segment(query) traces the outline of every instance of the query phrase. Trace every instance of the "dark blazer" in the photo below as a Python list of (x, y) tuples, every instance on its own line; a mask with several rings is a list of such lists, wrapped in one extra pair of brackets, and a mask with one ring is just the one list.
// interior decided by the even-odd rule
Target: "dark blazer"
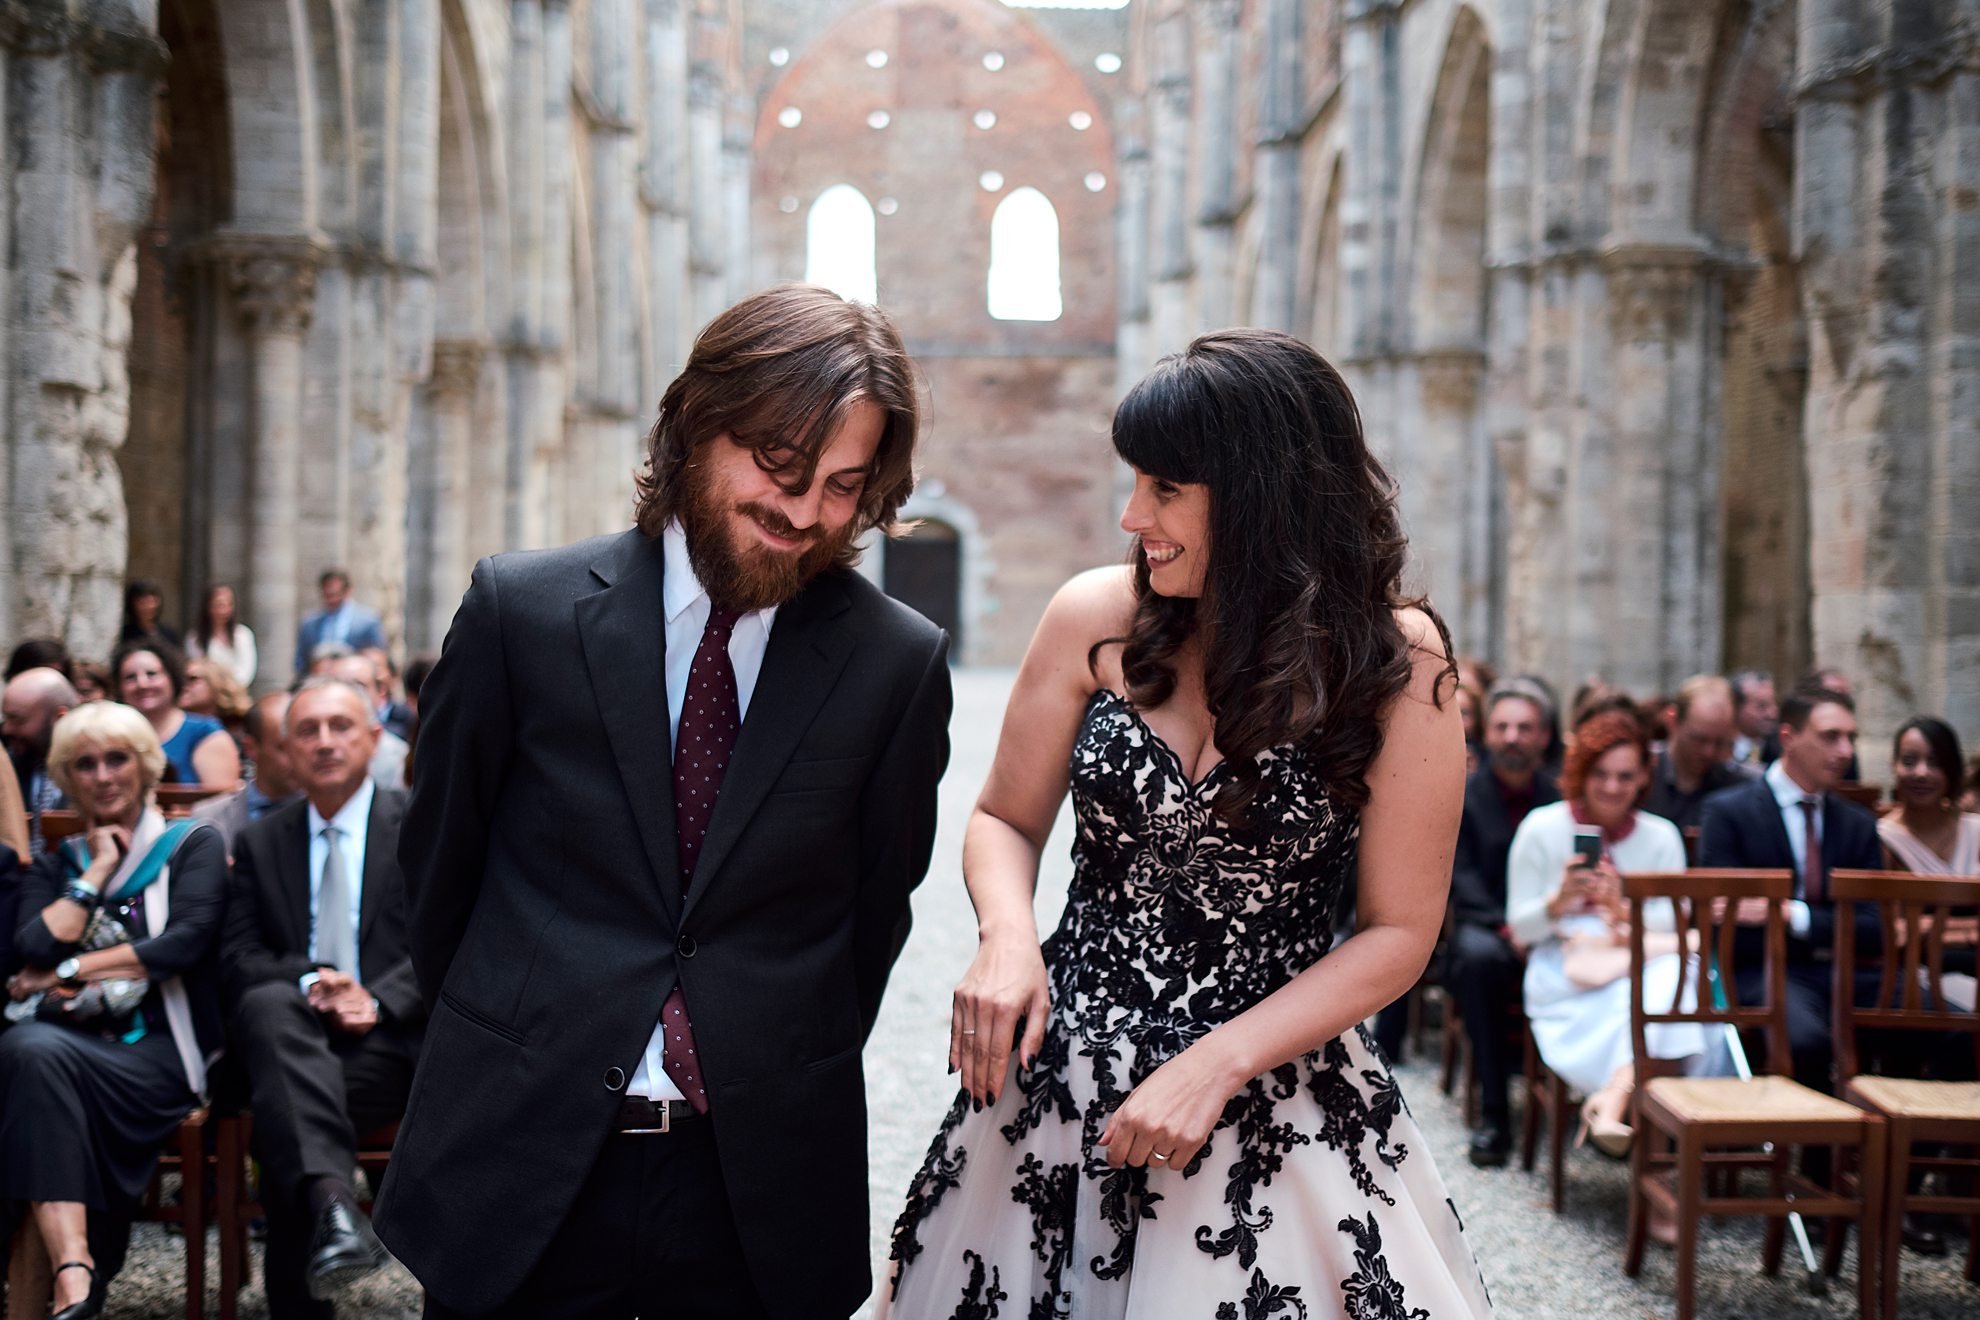
[(945, 634), (850, 571), (824, 573), (781, 609), (690, 887), (678, 876), (665, 684), (661, 543), (632, 531), (559, 549), (482, 560), (422, 694), (420, 758), (401, 851), (413, 905), (414, 961), (434, 1015), (375, 1223), (393, 1251), (446, 1306), (475, 1313), (501, 1304), (534, 1266), (591, 1171), (668, 993), (682, 982), (693, 1017), (720, 1161), (754, 1286), (775, 1317), (846, 1316), (870, 1290), (863, 1046), (909, 926), (909, 896), (929, 864), (951, 701)]
[[(132, 948), (154, 983), (181, 977), (201, 1054), (211, 1057), (224, 1045), (218, 949), (228, 901), (226, 854), (217, 830), (201, 825), (185, 836), (172, 856), (168, 916), (156, 937), (133, 931)], [(77, 943), (56, 941), (40, 913), (61, 894), (68, 880), (58, 852), (51, 848), (29, 867), (18, 898), (19, 925), (13, 955), (19, 965), (48, 970), (78, 951)]]
[[(235, 839), (233, 889), (223, 948), (224, 981), (231, 1001), (259, 983), (282, 980), (292, 985), (318, 967), (308, 954), (311, 931), (308, 802), (302, 798), (273, 810), (241, 830)], [(377, 786), (368, 819), (358, 935), (359, 980), (380, 1003), (381, 1023), (414, 1050), (426, 1015), (410, 956), (406, 888), (397, 855), (406, 804), (406, 793)]]
[[(1764, 777), (1758, 777), (1707, 797), (1701, 812), (1698, 866), (1705, 868), (1795, 868), (1794, 856), (1778, 802)], [(1866, 810), (1832, 793), (1823, 798), (1821, 850), (1826, 869), (1880, 869), (1884, 862), (1874, 817)], [(1832, 901), (1810, 902), (1810, 927), (1806, 938), (1788, 934), (1789, 963), (1807, 962), (1833, 948), (1835, 915)], [(1857, 941), (1874, 948), (1881, 937), (1875, 908), (1859, 904), (1856, 908)]]
[[(1482, 762), (1467, 779), (1461, 825), (1455, 851), (1450, 901), (1456, 921), (1495, 930), (1506, 922), (1508, 856), (1515, 829), (1488, 762)], [(1533, 807), (1560, 801), (1558, 786), (1552, 776), (1542, 769), (1533, 780)]]

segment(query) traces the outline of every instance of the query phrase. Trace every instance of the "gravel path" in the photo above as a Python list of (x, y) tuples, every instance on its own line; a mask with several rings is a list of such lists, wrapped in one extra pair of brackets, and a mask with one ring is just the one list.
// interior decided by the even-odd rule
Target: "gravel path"
[[(867, 1056), (872, 1162), (872, 1240), (877, 1279), (885, 1280), (887, 1239), (905, 1189), (954, 1093), (944, 1068), (950, 992), (974, 950), (974, 922), (960, 878), (961, 829), (990, 761), (1011, 676), (1008, 671), (957, 671), (953, 763), (942, 789), (942, 817), (933, 871), (916, 896), (914, 932), (895, 975)], [(1668, 1254), (1654, 1248), (1639, 1281), (1621, 1274), (1626, 1169), (1584, 1150), (1570, 1154), (1566, 1215), (1556, 1218), (1548, 1209), (1542, 1171), (1477, 1171), (1463, 1158), (1464, 1134), (1456, 1104), (1439, 1094), (1430, 1065), (1410, 1060), (1397, 1070), (1405, 1096), (1458, 1206), (1503, 1320), (1581, 1320), (1586, 1317), (1659, 1317), (1673, 1314), (1673, 1269)], [(1853, 1316), (1854, 1252), (1827, 1297), (1810, 1297), (1797, 1270), (1771, 1280), (1759, 1273), (1759, 1222), (1731, 1221), (1710, 1229), (1701, 1251), (1699, 1315), (1722, 1320)], [(170, 1320), (182, 1314), (180, 1244), (154, 1227), (139, 1228), (129, 1264), (113, 1290), (108, 1316)], [(1960, 1281), (1957, 1256), (1929, 1262), (1905, 1255), (1901, 1309), (1906, 1320), (1968, 1320), (1980, 1312), (1980, 1290)], [(343, 1314), (385, 1320), (418, 1316), (418, 1286), (396, 1267), (373, 1278), (341, 1308)], [(1069, 875), (1070, 823), (1063, 814), (1040, 883), (1040, 929), (1049, 930), (1062, 904)], [(267, 1310), (258, 1282), (240, 1297), (243, 1320), (263, 1320)], [(209, 1270), (217, 1269), (217, 1246), (209, 1251)]]

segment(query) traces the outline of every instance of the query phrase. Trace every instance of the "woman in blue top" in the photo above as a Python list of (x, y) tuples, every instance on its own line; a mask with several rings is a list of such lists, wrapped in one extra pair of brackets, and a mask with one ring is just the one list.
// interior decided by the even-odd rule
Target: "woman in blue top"
[(218, 719), (182, 711), (177, 704), (185, 683), (184, 661), (176, 649), (158, 641), (144, 640), (123, 643), (113, 655), (112, 671), (120, 700), (143, 714), (154, 728), (170, 769), (170, 782), (233, 787), (241, 778), (240, 754)]

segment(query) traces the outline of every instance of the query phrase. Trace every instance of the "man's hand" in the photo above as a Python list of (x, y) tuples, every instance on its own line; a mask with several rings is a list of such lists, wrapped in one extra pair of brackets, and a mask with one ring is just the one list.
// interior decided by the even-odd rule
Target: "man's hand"
[(378, 1024), (378, 1009), (371, 993), (349, 973), (326, 967), (307, 993), (310, 1004), (334, 1028), (345, 1033), (361, 1036)]
[[(1742, 926), (1764, 926), (1768, 919), (1771, 900), (1755, 897), (1739, 899), (1734, 912), (1734, 924)], [(1785, 906), (1784, 900), (1781, 905)]]

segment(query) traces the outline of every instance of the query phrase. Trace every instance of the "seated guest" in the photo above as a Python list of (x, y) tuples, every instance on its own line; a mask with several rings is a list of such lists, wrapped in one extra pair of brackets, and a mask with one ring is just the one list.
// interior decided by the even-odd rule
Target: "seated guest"
[(379, 615), (351, 599), (351, 579), (342, 569), (332, 568), (320, 575), (319, 586), (322, 608), (304, 618), (299, 624), (294, 655), (298, 675), (303, 673), (306, 665), (314, 666), (316, 648), (325, 643), (340, 643), (355, 650), (370, 646), (384, 646), (386, 641)]
[(153, 728), (141, 714), (116, 703), (88, 703), (62, 717), (54, 732), (49, 768), (81, 814), (87, 833), (37, 860), (22, 889), (14, 953), (24, 968), (9, 982), (11, 1028), (0, 1036), (0, 1212), (14, 1249), (13, 1266), (33, 1296), (16, 1304), (38, 1305), (52, 1284), (56, 1320), (84, 1320), (101, 1314), (106, 1284), (121, 1264), (132, 1214), (162, 1149), (188, 1112), (203, 1102), (207, 1070), (222, 1046), (218, 948), (227, 895), (226, 861), (218, 834), (199, 821), (166, 822), (151, 802), (166, 763)]
[(1778, 733), (1779, 709), (1772, 675), (1747, 669), (1733, 675), (1729, 681), (1733, 692), (1736, 733), (1731, 757), (1736, 763), (1757, 771), (1772, 763), (1779, 756)]
[(119, 643), (144, 641), (163, 644), (178, 650), (183, 648), (178, 632), (161, 621), (162, 595), (156, 583), (144, 580), (132, 580), (126, 587), (122, 625), (119, 634)]
[(178, 703), (182, 710), (218, 720), (234, 739), (238, 750), (240, 743), (239, 728), (252, 702), (245, 688), (228, 668), (214, 660), (192, 660), (187, 662), (185, 684)]
[(419, 711), (419, 693), (438, 658), (430, 654), (422, 654), (412, 659), (406, 667), (403, 676), (404, 703), (416, 719)]
[[(25, 871), (22, 856), (10, 844), (0, 843), (0, 970), (13, 966), (13, 937), (19, 921), (18, 912), (20, 891)], [(4, 1031), (9, 1022), (0, 1016), (0, 1031)]]
[(41, 813), (66, 806), (67, 800), (47, 765), (55, 726), (62, 716), (82, 703), (76, 689), (53, 668), (33, 668), (13, 677), (0, 692), (0, 730), (22, 792), (27, 816), (29, 845), (23, 862), (31, 862), (43, 852)]
[(55, 638), (30, 638), (17, 644), (10, 654), (5, 668), (4, 681), (9, 682), (27, 670), (37, 668), (51, 668), (73, 683), (73, 658), (65, 642)]
[(271, 1316), (328, 1316), (327, 1301), (344, 1285), (380, 1266), (386, 1257), (352, 1191), (358, 1137), (402, 1116), (426, 1018), (408, 953), (406, 891), (396, 856), (405, 794), (375, 786), (367, 770), (378, 730), (367, 691), (338, 679), (314, 677), (298, 689), (287, 710), (285, 742), (306, 799), (278, 808), (242, 831), (236, 842), (234, 891), (224, 953), (235, 1046), (245, 1062), (269, 1221), (268, 1286)]
[[(397, 789), (408, 787), (407, 766), (409, 747), (403, 739), (383, 728), (381, 724), (370, 766), (372, 777), (380, 786)], [(359, 653), (340, 659), (326, 668), (326, 675), (340, 679), (364, 691), (372, 704), (375, 721), (382, 702), (380, 696), (382, 685), (379, 671), (369, 655)]]
[[(1780, 703), (1780, 756), (1762, 776), (1708, 797), (1701, 814), (1700, 867), (1792, 869), (1795, 875), (1794, 898), (1787, 905), (1786, 1017), (1796, 1079), (1818, 1090), (1829, 1090), (1832, 1055), (1831, 991), (1835, 912), (1825, 877), (1837, 868), (1878, 869), (1883, 861), (1875, 820), (1870, 813), (1832, 792), (1856, 754), (1857, 729), (1852, 698), (1829, 688), (1798, 688)], [(1738, 988), (1744, 1003), (1763, 1003), (1763, 964), (1756, 931), (1739, 946)], [(1866, 947), (1877, 947), (1881, 934), (1874, 909), (1857, 907), (1857, 940)], [(1742, 924), (1764, 924), (1765, 914), (1747, 905), (1740, 918)]]
[(1507, 857), (1516, 830), (1534, 808), (1559, 801), (1559, 791), (1540, 763), (1553, 732), (1551, 704), (1543, 690), (1516, 678), (1502, 683), (1487, 696), (1484, 715), (1485, 761), (1467, 780), (1462, 819), (1455, 852), (1451, 892), (1451, 946), (1447, 956), (1449, 990), (1461, 1009), (1481, 1091), (1481, 1126), (1471, 1137), (1469, 1159), (1481, 1168), (1503, 1165), (1512, 1146), (1507, 1081), (1517, 1061), (1508, 1026), (1512, 1007), (1518, 1002), (1522, 962), (1507, 925)]
[(231, 858), (239, 834), (247, 825), (294, 799), (298, 793), (282, 732), (282, 724), (290, 698), (284, 691), (266, 695), (250, 707), (242, 725), (242, 743), (253, 773), (243, 787), (232, 794), (208, 799), (193, 807), (193, 815), (210, 820), (221, 833)]
[[(1575, 1091), (1585, 1096), (1583, 1128), (1607, 1154), (1625, 1154), (1631, 1133), (1625, 1122), (1635, 1078), (1630, 1002), (1629, 907), (1622, 894), (1623, 874), (1684, 871), (1686, 860), (1682, 835), (1668, 820), (1635, 808), (1648, 771), (1648, 743), (1640, 724), (1624, 711), (1610, 711), (1592, 717), (1577, 730), (1560, 782), (1564, 800), (1529, 812), (1511, 843), (1507, 877), (1507, 919), (1514, 938), (1528, 949), (1522, 994), (1531, 1030), (1542, 1060)], [(1646, 1003), (1668, 1006), (1677, 991), (1681, 966), (1670, 903), (1646, 904)], [(1657, 1057), (1700, 1061), (1717, 1058), (1696, 1023), (1652, 1026), (1649, 1045)], [(1577, 848), (1577, 835), (1599, 838), (1599, 856), (1592, 866)]]
[(115, 699), (115, 688), (108, 665), (96, 661), (78, 660), (73, 663), (73, 684), (81, 702)]
[[(1840, 670), (1830, 667), (1819, 667), (1806, 673), (1797, 683), (1797, 687), (1808, 688), (1820, 688), (1836, 692), (1853, 700), (1853, 686), (1847, 676)], [(1862, 777), (1859, 758), (1853, 754), (1844, 773), (1842, 782), (1859, 783)]]
[(228, 669), (244, 689), (252, 686), (258, 667), (258, 654), (254, 633), (237, 618), (236, 598), (232, 588), (225, 584), (215, 584), (208, 587), (203, 597), (199, 620), (187, 639), (187, 653), (190, 659), (210, 659)]
[(240, 779), (240, 759), (232, 738), (216, 718), (184, 711), (177, 705), (185, 687), (184, 661), (176, 649), (159, 642), (140, 641), (121, 644), (113, 655), (112, 668), (118, 687), (118, 700), (140, 712), (152, 724), (166, 756), (173, 783), (236, 786)]
[(381, 728), (404, 741), (412, 716), (411, 707), (393, 696), (398, 675), (388, 650), (381, 646), (365, 648), (359, 653), (372, 660), (377, 677), (376, 687), (379, 701), (378, 715)]
[(1964, 771), (1960, 745), (1954, 729), (1937, 719), (1920, 715), (1901, 726), (1894, 741), (1892, 769), (1895, 809), (1877, 822), (1878, 834), (1895, 868), (1919, 874), (1967, 876), (1980, 875), (1980, 815), (1962, 810), (1957, 794)]
[(1724, 678), (1703, 675), (1690, 678), (1681, 686), (1674, 707), (1674, 721), (1667, 747), (1655, 757), (1644, 809), (1684, 829), (1696, 826), (1705, 799), (1713, 792), (1742, 783), (1751, 773), (1733, 764), (1731, 757), (1736, 728), (1732, 687)]

